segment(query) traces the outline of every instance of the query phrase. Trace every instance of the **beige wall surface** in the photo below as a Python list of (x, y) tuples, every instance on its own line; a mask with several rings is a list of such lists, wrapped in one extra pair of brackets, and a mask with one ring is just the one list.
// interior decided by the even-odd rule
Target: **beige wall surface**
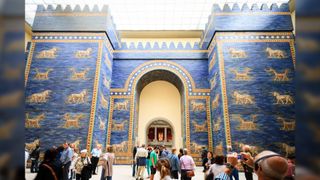
[(146, 144), (146, 137), (147, 129), (151, 122), (158, 119), (167, 121), (173, 128), (173, 137), (174, 145), (177, 149), (182, 147), (181, 124), (181, 97), (179, 92), (177, 88), (172, 84), (168, 82), (164, 81), (155, 81), (145, 86), (140, 95), (139, 113), (138, 128), (138, 135), (137, 139), (139, 140), (140, 144)]

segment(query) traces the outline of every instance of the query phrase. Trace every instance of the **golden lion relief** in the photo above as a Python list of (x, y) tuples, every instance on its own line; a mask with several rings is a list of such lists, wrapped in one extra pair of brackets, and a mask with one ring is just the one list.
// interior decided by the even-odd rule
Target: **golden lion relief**
[(233, 48), (229, 48), (229, 54), (230, 54), (232, 58), (246, 58), (247, 56), (246, 52), (243, 50), (241, 50)]
[(252, 96), (248, 94), (241, 94), (237, 91), (234, 91), (233, 96), (233, 97), (235, 100), (235, 104), (241, 105), (254, 104), (254, 100), (253, 96)]
[(28, 128), (40, 128), (40, 124), (39, 122), (45, 118), (45, 114), (43, 113), (39, 115), (34, 117), (35, 118), (30, 118), (29, 115), (29, 113), (26, 113), (25, 127)]
[(238, 129), (241, 130), (256, 130), (257, 128), (257, 126), (255, 122), (256, 120), (257, 115), (251, 115), (251, 119), (249, 120), (247, 120), (241, 117), (241, 115), (234, 115), (234, 118), (238, 119), (238, 120), (240, 123)]
[(80, 124), (79, 123), (80, 119), (82, 119), (86, 117), (86, 115), (82, 114), (77, 114), (73, 116), (70, 115), (70, 113), (65, 113), (67, 114), (64, 114), (63, 118), (65, 121), (65, 125), (64, 123), (63, 128), (80, 128)]
[(76, 104), (85, 103), (87, 101), (88, 97), (87, 98), (88, 94), (88, 91), (85, 89), (83, 90), (79, 93), (75, 93), (68, 96), (65, 102), (68, 104)]
[(107, 109), (108, 107), (108, 101), (101, 92), (100, 96), (101, 96), (100, 100), (101, 99), (100, 101), (101, 105), (104, 109)]
[(57, 55), (56, 55), (58, 48), (54, 47), (48, 50), (43, 50), (38, 53), (36, 57), (37, 58), (52, 58), (50, 59), (56, 58)]
[(285, 119), (281, 117), (278, 117), (277, 120), (282, 124), (282, 128), (281, 126), (280, 130), (288, 131), (292, 131), (295, 130), (295, 121), (292, 120), (288, 121)]
[(206, 132), (207, 130), (207, 123), (205, 122), (202, 124), (197, 124), (196, 121), (192, 121), (193, 127), (194, 125), (195, 132)]
[(80, 50), (76, 51), (75, 56), (77, 58), (90, 58), (92, 52), (92, 48), (88, 48), (85, 50)]
[(124, 131), (125, 129), (125, 124), (129, 121), (127, 120), (124, 121), (120, 123), (113, 122), (112, 125), (112, 131)]
[(281, 104), (285, 105), (290, 104), (294, 104), (294, 100), (293, 100), (292, 96), (288, 95), (280, 95), (278, 92), (274, 92), (272, 93), (276, 100), (276, 104)]
[(191, 101), (192, 109), (192, 111), (205, 111), (205, 107), (204, 103), (198, 102), (197, 103), (194, 99), (194, 101)]
[(220, 130), (221, 119), (219, 116), (217, 120), (214, 124), (214, 131), (216, 132)]
[(289, 71), (289, 69), (285, 69), (283, 73), (280, 73), (273, 69), (274, 68), (268, 68), (270, 69), (265, 69), (265, 71), (273, 74), (274, 76), (273, 80), (276, 81), (289, 81), (288, 75)]
[(48, 68), (45, 72), (40, 72), (38, 68), (35, 68), (36, 73), (34, 79), (37, 80), (48, 80), (49, 78), (49, 73), (54, 70), (52, 68)]
[(286, 58), (286, 56), (284, 52), (285, 51), (269, 48), (270, 47), (266, 48), (266, 52), (268, 53), (268, 58), (275, 58), (279, 59)]
[(252, 69), (247, 67), (245, 67), (243, 72), (238, 72), (240, 71), (233, 69), (235, 68), (230, 68), (230, 71), (234, 73), (235, 77), (235, 80), (240, 81), (248, 81), (252, 79), (250, 75), (249, 74)]
[(35, 93), (27, 97), (27, 102), (32, 103), (46, 103), (48, 100), (50, 96), (50, 93), (53, 91), (49, 90), (45, 90), (45, 91), (37, 93)]
[(129, 104), (129, 100), (125, 100), (122, 102), (117, 102), (114, 107), (114, 110), (128, 110)]
[(88, 71), (91, 69), (87, 68), (82, 71), (77, 72), (75, 69), (76, 68), (70, 68), (71, 73), (72, 71), (71, 80), (87, 80), (86, 76), (88, 72)]
[(218, 107), (219, 103), (220, 94), (216, 94), (215, 98), (212, 100), (212, 112), (214, 110)]
[(119, 144), (113, 144), (112, 146), (115, 152), (126, 152), (128, 149), (128, 141), (124, 141)]

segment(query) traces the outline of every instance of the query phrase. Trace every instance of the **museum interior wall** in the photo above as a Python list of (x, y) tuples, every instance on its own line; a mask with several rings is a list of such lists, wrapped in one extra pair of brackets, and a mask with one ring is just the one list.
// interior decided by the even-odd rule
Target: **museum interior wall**
[[(90, 149), (97, 144), (114, 146), (118, 164), (131, 164), (132, 148), (137, 141), (144, 141), (147, 134), (140, 137), (140, 133), (147, 130), (146, 126), (153, 128), (154, 138), (159, 145), (163, 144), (162, 138), (170, 139), (170, 133), (174, 135), (175, 145), (189, 148), (196, 161), (200, 164), (200, 153), (202, 146), (221, 154), (230, 146), (237, 150), (244, 144), (254, 145), (255, 150), (268, 149), (284, 154), (288, 154), (294, 152), (295, 106), (295, 90), (294, 86), (295, 58), (293, 26), (288, 4), (267, 6), (266, 3), (258, 7), (255, 3), (251, 8), (246, 4), (240, 7), (236, 4), (231, 7), (214, 5), (205, 30), (198, 41), (193, 37), (178, 42), (177, 38), (170, 37), (157, 40), (150, 38), (131, 37), (122, 39), (112, 19), (108, 5), (99, 10), (97, 6), (90, 10), (86, 5), (82, 10), (79, 5), (72, 9), (69, 5), (65, 8), (39, 5), (32, 28), (32, 37), (27, 50), (28, 54), (25, 73), (26, 95), (26, 142), (31, 143), (39, 138), (44, 149), (65, 141), (75, 142), (78, 147)], [(169, 99), (167, 109), (157, 109), (153, 106), (148, 106), (141, 98), (156, 92), (168, 90), (170, 86), (177, 95)], [(175, 104), (176, 115), (160, 118), (157, 124), (148, 123), (168, 111)], [(155, 116), (146, 116), (139, 112), (154, 112)], [(139, 127), (143, 121), (145, 127)]]

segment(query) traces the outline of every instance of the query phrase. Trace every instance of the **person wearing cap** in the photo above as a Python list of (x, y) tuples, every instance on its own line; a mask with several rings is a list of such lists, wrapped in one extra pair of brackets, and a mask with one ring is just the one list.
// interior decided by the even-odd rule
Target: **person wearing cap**
[(80, 151), (80, 158), (79, 156), (75, 164), (76, 180), (87, 180), (91, 178), (91, 163), (90, 159), (87, 155), (87, 150), (85, 149)]
[(249, 158), (249, 156), (247, 162), (246, 160), (247, 165), (251, 166), (254, 170), (258, 177), (258, 180), (283, 180), (287, 172), (288, 166), (287, 160), (280, 155), (274, 152), (270, 151), (264, 151), (260, 153), (254, 158)]
[(97, 144), (95, 149), (94, 147), (91, 152), (91, 156), (92, 168), (92, 174), (94, 175), (98, 174), (96, 173), (96, 169), (101, 153), (102, 155), (101, 145), (99, 144)]

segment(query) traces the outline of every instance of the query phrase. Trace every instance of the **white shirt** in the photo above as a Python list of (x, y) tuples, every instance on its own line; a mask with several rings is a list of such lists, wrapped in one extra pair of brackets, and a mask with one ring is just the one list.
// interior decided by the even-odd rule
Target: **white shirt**
[(209, 169), (208, 173), (213, 173), (214, 177), (218, 175), (219, 173), (224, 172), (224, 171), (226, 167), (225, 165), (212, 164)]
[(142, 148), (138, 148), (137, 151), (135, 158), (136, 159), (139, 157), (147, 157), (148, 155), (148, 151), (144, 148), (140, 147)]

